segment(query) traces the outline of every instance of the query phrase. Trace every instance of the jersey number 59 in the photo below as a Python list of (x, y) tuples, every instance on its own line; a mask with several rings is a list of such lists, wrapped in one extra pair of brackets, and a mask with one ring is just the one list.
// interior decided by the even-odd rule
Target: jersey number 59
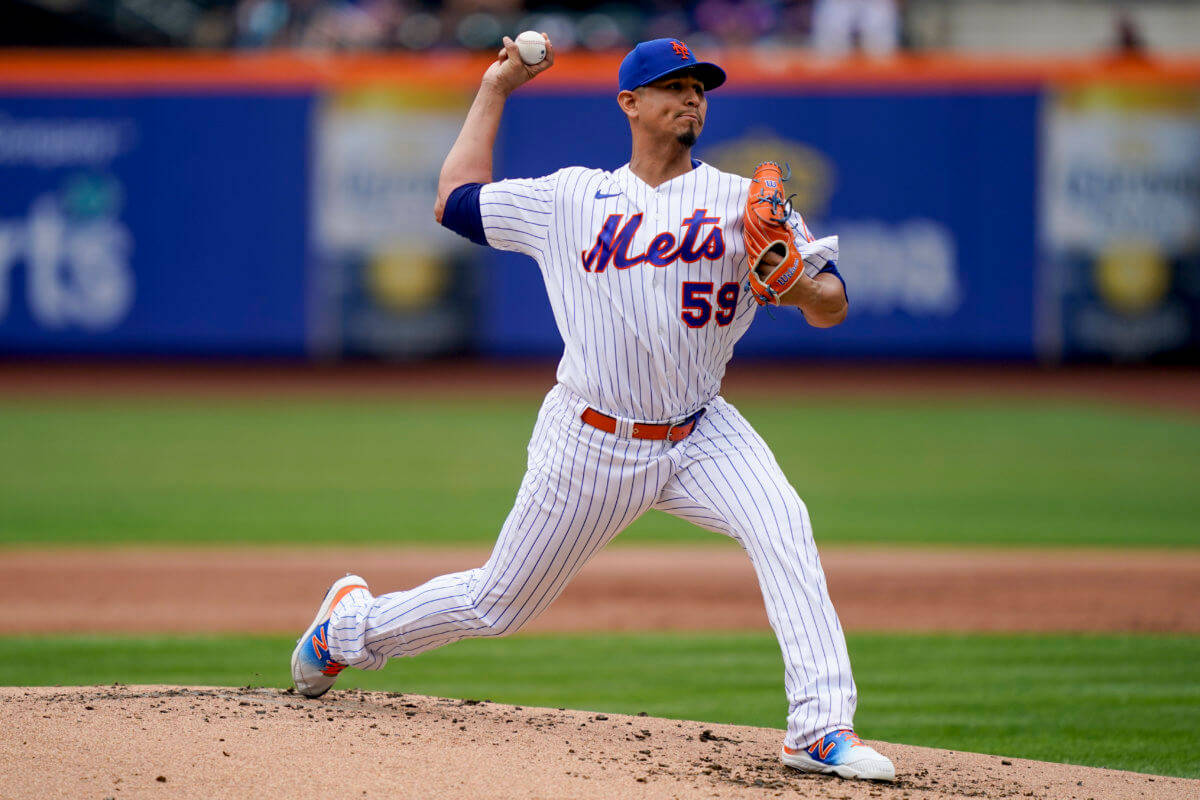
[[(709, 298), (714, 293), (714, 284), (710, 282), (683, 282), (682, 286), (681, 307), (681, 320), (691, 328), (703, 328), (714, 317), (713, 306)], [(715, 319), (718, 325), (727, 326), (735, 316), (740, 290), (739, 283), (729, 282), (722, 285), (716, 293), (717, 310), (715, 314)]]

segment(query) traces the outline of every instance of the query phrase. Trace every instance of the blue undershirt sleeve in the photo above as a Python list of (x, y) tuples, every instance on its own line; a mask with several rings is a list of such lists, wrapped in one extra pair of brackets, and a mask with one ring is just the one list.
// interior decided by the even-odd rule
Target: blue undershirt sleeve
[(452, 191), (446, 202), (441, 221), (442, 225), (447, 228), (477, 244), (484, 245), (488, 244), (484, 231), (480, 203), (481, 183), (468, 183), (459, 186)]
[(830, 262), (827, 266), (820, 270), (819, 274), (823, 274), (828, 273), (834, 275), (841, 283), (843, 287), (843, 291), (848, 303), (848, 295), (844, 278), (842, 277), (837, 269), (836, 262)]

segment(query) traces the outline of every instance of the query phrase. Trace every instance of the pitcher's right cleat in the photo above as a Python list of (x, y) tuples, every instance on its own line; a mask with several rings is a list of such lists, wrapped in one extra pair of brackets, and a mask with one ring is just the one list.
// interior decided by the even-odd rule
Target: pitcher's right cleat
[(338, 674), (347, 666), (332, 659), (328, 646), (328, 624), (333, 610), (352, 590), (368, 588), (366, 582), (358, 575), (348, 575), (333, 584), (327, 592), (312, 624), (298, 640), (291, 659), (291, 669), (294, 686), (299, 693), (310, 698), (320, 697), (332, 687)]
[(895, 769), (891, 760), (866, 744), (850, 729), (843, 729), (825, 735), (805, 749), (793, 750), (785, 745), (780, 756), (784, 764), (802, 771), (835, 775), (846, 778), (882, 781), (895, 781)]

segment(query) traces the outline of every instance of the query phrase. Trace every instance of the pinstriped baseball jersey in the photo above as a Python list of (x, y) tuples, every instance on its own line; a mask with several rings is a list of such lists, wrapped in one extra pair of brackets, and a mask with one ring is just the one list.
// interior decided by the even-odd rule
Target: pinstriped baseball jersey
[[(746, 263), (741, 220), (751, 181), (696, 161), (693, 170), (652, 188), (624, 166), (613, 172), (571, 166), (542, 178), (505, 180), (485, 185), (479, 193), (485, 236), (492, 247), (527, 254), (539, 263), (565, 350), (558, 368), (557, 380), (609, 415), (645, 421), (674, 421), (695, 411), (717, 394), (734, 346), (749, 327), (757, 305), (744, 286)], [(791, 222), (801, 240), (812, 238), (797, 213)]]

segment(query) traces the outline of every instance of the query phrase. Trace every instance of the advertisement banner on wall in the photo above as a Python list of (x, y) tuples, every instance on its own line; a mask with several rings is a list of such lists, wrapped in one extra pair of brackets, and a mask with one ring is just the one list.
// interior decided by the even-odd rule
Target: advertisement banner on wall
[(0, 353), (235, 354), (302, 354), (304, 350), (304, 277), (307, 210), (305, 201), (308, 99), (284, 94), (265, 96), (85, 97), (0, 96), (0, 348)]
[(123, 325), (134, 306), (136, 287), (131, 260), (135, 240), (125, 220), (125, 183), (115, 170), (115, 163), (137, 147), (139, 131), (136, 121), (128, 117), (36, 116), (28, 113), (0, 116), (0, 184), (6, 188), (0, 195), (0, 323), (5, 333), (16, 338), (21, 329), (31, 339), (39, 332), (74, 331), (81, 335), (102, 335)]
[(1094, 85), (1056, 90), (1048, 95), (1044, 120), (1043, 203), (1043, 264), (1039, 285), (1038, 352), (1046, 360), (1193, 361), (1200, 357), (1200, 87)]
[(323, 96), (313, 132), (316, 169), (313, 190), (313, 268), (310, 278), (310, 351), (327, 359), (345, 356), (421, 357), (463, 351), (473, 343), (478, 257), (474, 246), (438, 225), (432, 217), (440, 166), (462, 123), (470, 98), (461, 92), (360, 86)]

